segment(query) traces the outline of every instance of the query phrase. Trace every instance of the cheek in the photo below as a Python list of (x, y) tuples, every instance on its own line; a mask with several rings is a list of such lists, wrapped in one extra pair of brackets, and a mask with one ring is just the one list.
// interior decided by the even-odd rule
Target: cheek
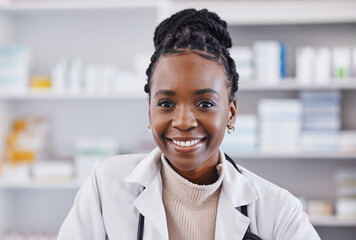
[(208, 118), (205, 118), (205, 125), (207, 130), (213, 138), (212, 140), (215, 141), (222, 141), (223, 138), (225, 134), (225, 131), (228, 118), (228, 112), (226, 111), (222, 111)]
[(155, 139), (156, 139), (160, 138), (167, 128), (169, 124), (170, 123), (166, 120), (167, 118), (163, 116), (157, 111), (154, 110), (156, 109), (151, 109), (151, 118), (152, 132)]

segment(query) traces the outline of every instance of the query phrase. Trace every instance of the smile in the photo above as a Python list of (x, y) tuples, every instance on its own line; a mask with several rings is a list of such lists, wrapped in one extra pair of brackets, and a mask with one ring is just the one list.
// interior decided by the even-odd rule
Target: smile
[(200, 140), (196, 140), (184, 141), (172, 140), (174, 144), (175, 144), (182, 147), (188, 147), (196, 145), (201, 141), (203, 140), (201, 138)]

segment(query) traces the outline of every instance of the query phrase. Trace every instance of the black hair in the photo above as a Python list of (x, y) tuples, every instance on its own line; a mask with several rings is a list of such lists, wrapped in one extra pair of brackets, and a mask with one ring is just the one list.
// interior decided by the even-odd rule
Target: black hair
[(232, 41), (228, 31), (226, 22), (220, 18), (217, 14), (204, 9), (198, 11), (194, 9), (186, 9), (174, 14), (160, 23), (155, 30), (154, 37), (154, 43), (155, 51), (151, 58), (151, 62), (146, 72), (147, 77), (147, 82), (144, 88), (145, 92), (150, 95), (151, 80), (154, 69), (160, 57), (175, 54), (185, 54), (189, 52), (193, 52), (205, 58), (216, 62), (224, 67), (227, 79), (226, 85), (231, 89), (229, 96), (230, 103), (234, 98), (234, 96), (238, 89), (238, 82), (239, 76), (236, 70), (235, 62), (230, 56), (228, 49), (232, 47)]

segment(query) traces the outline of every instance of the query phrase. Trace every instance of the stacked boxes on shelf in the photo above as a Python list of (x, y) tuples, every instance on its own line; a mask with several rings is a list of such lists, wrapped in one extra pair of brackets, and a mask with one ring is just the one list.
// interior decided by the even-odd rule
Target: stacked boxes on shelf
[(89, 139), (78, 139), (76, 146), (76, 153), (74, 161), (74, 165), (75, 177), (79, 180), (84, 180), (88, 177), (95, 162), (101, 159), (107, 158), (119, 154), (119, 149), (117, 141), (114, 139), (109, 138), (105, 139), (87, 138)]
[(239, 76), (239, 81), (242, 82), (248, 82), (252, 80), (253, 74), (253, 53), (251, 48), (249, 47), (232, 47), (230, 51), (230, 56), (234, 59)]
[(254, 43), (253, 49), (255, 73), (255, 76), (258, 81), (262, 81), (265, 84), (274, 84), (279, 82), (281, 78), (285, 78), (287, 76), (286, 57), (286, 49), (285, 45), (279, 42), (275, 41), (258, 41)]
[(339, 152), (342, 153), (351, 154), (355, 154), (356, 152), (356, 131), (349, 130), (345, 130), (340, 132), (339, 137), (338, 144), (339, 142)]
[(24, 46), (0, 46), (0, 90), (13, 91), (23, 91), (27, 89), (28, 83), (29, 72), (30, 60), (30, 52), (28, 48)]
[(254, 115), (237, 115), (236, 123), (237, 125), (234, 134), (230, 134), (226, 133), (221, 147), (225, 152), (229, 153), (252, 152), (256, 152), (257, 140), (257, 117)]
[(349, 168), (347, 169), (339, 169), (336, 173), (335, 177), (337, 189), (336, 196), (337, 194), (336, 203), (336, 212), (337, 216), (342, 217), (356, 217), (356, 168)]
[(301, 47), (298, 47), (296, 51), (296, 77), (297, 81), (301, 84), (318, 84), (322, 85), (329, 84), (332, 78), (336, 80), (345, 79), (356, 76), (356, 47), (351, 48), (344, 46), (336, 46), (332, 48), (326, 47), (318, 47), (305, 46)]
[(338, 136), (341, 125), (340, 114), (340, 108), (341, 96), (338, 91), (302, 91), (300, 94), (300, 98), (303, 104), (304, 111), (303, 122), (303, 131), (301, 145), (301, 150), (305, 152), (334, 152), (338, 151)]
[(287, 152), (289, 153), (298, 151), (302, 120), (302, 106), (299, 100), (295, 99), (263, 99), (259, 101), (258, 112), (260, 122), (259, 127), (260, 140), (259, 145), (261, 152)]

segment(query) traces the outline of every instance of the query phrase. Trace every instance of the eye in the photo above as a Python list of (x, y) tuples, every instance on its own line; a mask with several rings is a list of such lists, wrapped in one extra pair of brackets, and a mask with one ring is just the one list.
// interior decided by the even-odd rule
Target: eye
[(210, 108), (216, 105), (211, 101), (201, 101), (200, 103), (199, 101), (198, 107), (202, 108), (206, 108), (204, 109), (209, 108)]
[(158, 102), (157, 106), (164, 108), (170, 108), (174, 107), (174, 104), (170, 101), (166, 100), (162, 100)]

